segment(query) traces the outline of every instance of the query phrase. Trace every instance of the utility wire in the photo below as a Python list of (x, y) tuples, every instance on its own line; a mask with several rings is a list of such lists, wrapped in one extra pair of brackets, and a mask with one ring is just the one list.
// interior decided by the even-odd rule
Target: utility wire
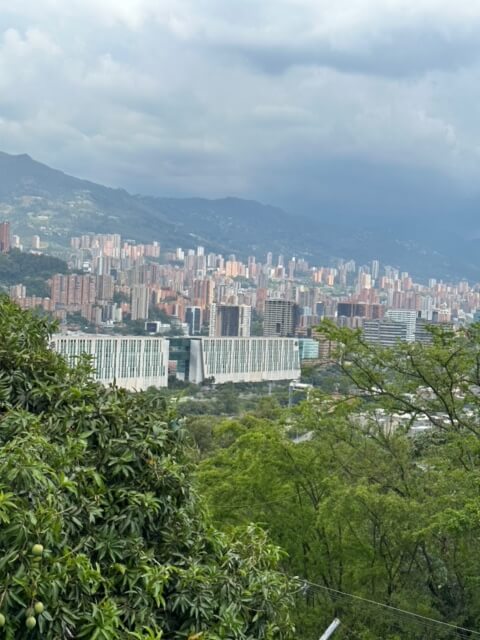
[[(425, 616), (390, 605), (328, 587), (300, 578), (302, 582), (310, 587), (319, 591), (321, 590), (330, 594), (330, 597), (336, 601), (347, 598), (385, 609), (404, 622), (407, 620), (421, 625), (432, 630), (437, 629), (439, 625), (446, 629), (456, 632), (459, 637), (467, 639), (473, 636), (480, 638), (480, 632)], [(235, 504), (235, 502), (225, 505), (220, 505), (222, 508), (230, 511), (237, 510), (257, 508), (272, 504), (285, 504), (287, 498), (285, 497), (279, 499), (254, 503)], [(299, 487), (296, 493), (289, 497), (292, 499), (298, 498), (300, 494), (308, 496), (309, 492), (303, 487)], [(349, 462), (356, 455), (354, 454), (348, 457), (346, 461), (337, 466), (344, 466), (345, 462)], [(211, 506), (219, 507), (218, 503)]]
[[(413, 617), (415, 614), (408, 613), (408, 615), (404, 614), (399, 611), (389, 611), (387, 615), (392, 616), (393, 620), (395, 620), (397, 624), (404, 624), (406, 623), (415, 625), (421, 628), (423, 631), (428, 630), (434, 633), (439, 631), (438, 625), (441, 621), (436, 620), (433, 622), (429, 622), (428, 619), (420, 619)], [(460, 631), (461, 627), (450, 628), (450, 627), (444, 630), (448, 633), (455, 633), (455, 637), (461, 640), (471, 640), (472, 638), (470, 633)], [(345, 601), (344, 596), (330, 594), (331, 599), (335, 602)], [(356, 637), (360, 636), (355, 632)]]
[(348, 598), (382, 608), (389, 611), (394, 614), (403, 616), (403, 621), (409, 616), (413, 621), (415, 620), (433, 628), (434, 625), (440, 625), (451, 630), (456, 632), (463, 637), (475, 636), (480, 638), (480, 632), (425, 616), (406, 610), (346, 592), (335, 589), (306, 580), (301, 579), (305, 584), (314, 589), (330, 593), (335, 599)]
[[(462, 631), (463, 627), (458, 627), (455, 625), (449, 625), (440, 621), (421, 616), (417, 617), (420, 614), (415, 614), (411, 612), (404, 613), (403, 610), (391, 610), (386, 614), (390, 616), (399, 624), (412, 624), (421, 627), (424, 631), (428, 630), (432, 632), (438, 632), (439, 630), (438, 624), (447, 625), (444, 630), (448, 633), (455, 633), (455, 637), (458, 638), (467, 640), (472, 638), (472, 633), (478, 633), (473, 631)], [(330, 594), (330, 596), (334, 602), (344, 601), (344, 596)], [(381, 603), (377, 603), (381, 606), (388, 606)], [(361, 603), (365, 605), (370, 603)]]

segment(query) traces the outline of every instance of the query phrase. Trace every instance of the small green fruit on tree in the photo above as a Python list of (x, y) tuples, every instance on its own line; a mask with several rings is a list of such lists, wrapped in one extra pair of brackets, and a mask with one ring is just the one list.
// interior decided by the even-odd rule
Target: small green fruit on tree
[(28, 629), (33, 629), (36, 625), (37, 624), (36, 620), (34, 616), (29, 616), (26, 620), (26, 625)]
[[(288, 640), (295, 636), (289, 612), (297, 585), (279, 570), (283, 555), (262, 530), (252, 527), (225, 534), (214, 529), (193, 485), (193, 458), (184, 430), (174, 412), (158, 394), (132, 393), (114, 386), (106, 387), (94, 381), (91, 363), (83, 360), (74, 368), (48, 346), (55, 325), (43, 316), (22, 310), (0, 294), (0, 549), (0, 578), (1, 610), (8, 620), (8, 639), (24, 638), (28, 629), (38, 629), (43, 640), (66, 638), (95, 638), (105, 640), (163, 637), (178, 640), (202, 632), (213, 638)], [(46, 606), (42, 617), (36, 619), (40, 601)], [(26, 613), (32, 603), (32, 616)]]
[(43, 613), (44, 609), (44, 606), (42, 602), (41, 601), (37, 601), (34, 606), (34, 610), (35, 614), (39, 615)]

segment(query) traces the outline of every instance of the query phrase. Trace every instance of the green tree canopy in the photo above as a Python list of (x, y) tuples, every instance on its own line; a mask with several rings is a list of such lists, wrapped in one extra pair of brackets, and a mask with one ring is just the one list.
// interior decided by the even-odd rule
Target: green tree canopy
[[(285, 569), (315, 584), (299, 594), (296, 611), (300, 637), (318, 639), (318, 632), (337, 614), (344, 621), (335, 639), (430, 640), (480, 637), (480, 492), (480, 330), (475, 326), (456, 334), (448, 330), (432, 330), (432, 345), (401, 344), (389, 349), (365, 344), (361, 332), (340, 329), (328, 324), (323, 328), (328, 338), (338, 344), (338, 361), (343, 377), (349, 380), (348, 393), (331, 395), (319, 390), (286, 417), (283, 424), (278, 420), (241, 421), (245, 428), (228, 431), (236, 437), (212, 449), (213, 453), (201, 463), (198, 480), (211, 505), (216, 522), (226, 529), (250, 521), (261, 522), (271, 538), (288, 552)], [(339, 594), (343, 592), (434, 619), (445, 625), (425, 621)], [(477, 630), (475, 635), (447, 625)]]
[(132, 394), (114, 387), (106, 388), (94, 382), (87, 361), (73, 368), (47, 346), (53, 327), (46, 319), (22, 311), (3, 298), (0, 302), (0, 621), (0, 636), (11, 639), (40, 637), (49, 639), (188, 638), (199, 640), (292, 638), (289, 608), (292, 584), (277, 568), (282, 554), (257, 527), (250, 526), (228, 534), (213, 530), (202, 510), (190, 480), (192, 466), (184, 430), (162, 399), (149, 393)]
[(28, 295), (49, 296), (50, 292), (47, 282), (49, 278), (58, 273), (62, 274), (67, 273), (68, 269), (66, 262), (60, 259), (54, 257), (41, 254), (34, 254), (26, 252), (22, 252), (17, 249), (13, 249), (8, 253), (4, 254), (0, 254), (0, 285), (10, 286), (21, 283), (26, 285)]

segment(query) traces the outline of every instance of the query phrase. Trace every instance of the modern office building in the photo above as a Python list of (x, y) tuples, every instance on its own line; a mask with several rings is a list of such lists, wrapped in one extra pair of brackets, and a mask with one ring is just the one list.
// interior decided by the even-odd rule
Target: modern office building
[(189, 373), (190, 369), (190, 355), (192, 340), (188, 337), (173, 337), (169, 339), (169, 367), (178, 380), (189, 381), (190, 377)]
[(299, 322), (299, 309), (297, 304), (292, 301), (280, 299), (267, 299), (265, 302), (264, 325), (263, 333), (265, 337), (293, 337)]
[(212, 379), (219, 384), (226, 383), (255, 382), (289, 380), (297, 379), (301, 376), (298, 339), (289, 338), (273, 338), (253, 337), (247, 338), (225, 337), (221, 338), (202, 337), (190, 339), (189, 381), (199, 384), (208, 379)]
[(407, 323), (403, 322), (397, 322), (387, 319), (380, 320), (368, 320), (363, 323), (363, 332), (366, 342), (383, 346), (393, 346), (399, 341), (407, 342), (408, 330)]
[(197, 306), (187, 306), (185, 309), (185, 322), (188, 327), (188, 333), (192, 336), (199, 335), (201, 330), (202, 324), (202, 311), (201, 307)]
[(320, 352), (320, 346), (318, 340), (311, 338), (299, 338), (299, 353), (300, 361), (302, 362), (306, 360), (318, 360)]
[(407, 327), (407, 336), (406, 340), (409, 342), (413, 342), (415, 339), (415, 331), (416, 327), (417, 313), (415, 310), (401, 309), (388, 309), (385, 313), (385, 318), (394, 322), (406, 323)]
[(356, 317), (370, 319), (378, 319), (384, 316), (384, 306), (380, 304), (369, 304), (361, 302), (339, 302), (337, 306), (337, 317), (340, 318), (344, 317), (351, 318)]
[(213, 303), (210, 307), (210, 314), (209, 337), (249, 337), (251, 325), (251, 306), (247, 305), (235, 305), (217, 304)]
[(416, 322), (415, 337), (415, 342), (421, 343), (426, 345), (433, 344), (433, 334), (431, 330), (429, 330), (430, 327), (438, 329), (442, 329), (448, 331), (454, 331), (454, 323), (440, 323), (425, 319), (421, 318), (417, 318)]
[(169, 345), (166, 339), (154, 337), (126, 336), (112, 336), (106, 335), (74, 333), (76, 334), (57, 334), (52, 337), (51, 347), (67, 358), (70, 364), (75, 364), (83, 353), (92, 356), (96, 379), (105, 384), (114, 383), (119, 387), (131, 390), (144, 390), (151, 386), (158, 387), (166, 387), (168, 383), (168, 371)]

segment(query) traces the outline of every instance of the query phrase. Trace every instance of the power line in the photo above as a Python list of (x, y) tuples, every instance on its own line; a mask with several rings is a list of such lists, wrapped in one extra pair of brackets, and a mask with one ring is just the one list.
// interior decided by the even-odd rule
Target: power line
[[(431, 623), (429, 618), (418, 618), (414, 616), (418, 615), (410, 612), (406, 614), (401, 610), (390, 610), (387, 615), (392, 616), (395, 621), (399, 624), (403, 624), (406, 623), (415, 625), (424, 630), (429, 630), (433, 632), (439, 632), (438, 624), (442, 622), (434, 619)], [(459, 638), (462, 640), (471, 640), (472, 636), (470, 631), (469, 633), (461, 631), (462, 627), (456, 627), (453, 625), (454, 629), (449, 627), (445, 630), (448, 632), (455, 633), (455, 637)], [(345, 601), (345, 597), (337, 594), (329, 594), (329, 597), (335, 602)], [(357, 633), (355, 637), (359, 637)], [(381, 605), (383, 603), (377, 603)]]
[[(403, 622), (407, 620), (413, 623), (419, 624), (432, 630), (438, 629), (438, 625), (456, 632), (459, 637), (464, 639), (471, 638), (472, 635), (480, 638), (480, 632), (425, 616), (390, 605), (352, 594), (314, 583), (306, 579), (300, 578), (301, 581), (312, 588), (328, 592), (332, 598), (337, 601), (346, 598), (357, 600), (367, 604), (383, 608), (387, 610), (399, 620)], [(252, 508), (260, 508), (267, 505), (274, 504), (281, 504), (286, 502), (285, 497), (282, 499), (267, 501), (255, 504), (249, 503), (224, 505), (226, 509), (233, 511)], [(304, 488), (299, 488), (298, 493), (289, 497), (294, 499), (299, 497), (299, 494), (308, 495), (308, 491)]]
[[(438, 625), (456, 632), (460, 638), (471, 638), (472, 635), (480, 638), (480, 632), (425, 616), (390, 605), (328, 587), (300, 578), (303, 583), (315, 589), (320, 590), (327, 591), (333, 599), (338, 600), (344, 598), (348, 598), (360, 601), (369, 605), (380, 607), (387, 610), (403, 622), (408, 619), (411, 622), (419, 624), (430, 629), (438, 629)], [(260, 508), (272, 504), (285, 504), (287, 501), (285, 496), (279, 499), (254, 503), (235, 504), (234, 502), (227, 505), (220, 505), (221, 508), (231, 511), (256, 508)], [(298, 499), (302, 495), (309, 496), (309, 491), (304, 487), (297, 487), (297, 492), (289, 496), (290, 500)], [(338, 466), (344, 466), (345, 462), (349, 462), (353, 458), (355, 454), (346, 458), (348, 459)], [(211, 506), (219, 507), (218, 503)], [(293, 576), (286, 576), (290, 578)]]
[[(423, 631), (428, 630), (434, 632), (439, 632), (438, 625), (439, 621), (429, 622), (428, 619), (419, 619), (409, 614), (408, 615), (404, 614), (399, 611), (389, 611), (387, 615), (391, 616), (398, 624), (402, 624), (406, 623), (420, 627)], [(446, 629), (446, 633), (455, 633), (455, 637), (464, 640), (471, 640), (472, 637), (470, 633), (460, 631), (461, 627), (453, 629)], [(340, 602), (345, 600), (344, 596), (331, 594), (330, 596), (334, 602)], [(350, 632), (355, 634), (356, 637), (360, 637), (357, 633), (350, 630)]]
[(420, 621), (427, 626), (439, 625), (457, 632), (463, 637), (468, 637), (463, 634), (469, 634), (480, 638), (480, 632), (470, 629), (442, 621), (383, 603), (328, 587), (300, 578), (305, 584), (315, 589), (328, 592), (338, 599), (343, 598), (348, 598), (359, 601), (388, 610), (395, 614), (405, 616), (402, 618), (409, 617), (413, 620)]

